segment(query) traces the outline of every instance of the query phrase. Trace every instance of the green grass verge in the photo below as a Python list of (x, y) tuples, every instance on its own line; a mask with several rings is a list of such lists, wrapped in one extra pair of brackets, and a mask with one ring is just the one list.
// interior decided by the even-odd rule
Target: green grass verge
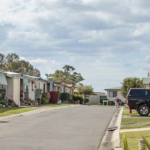
[(57, 107), (70, 106), (74, 104), (43, 104), (40, 106), (44, 107), (42, 106), (51, 107)]
[[(15, 108), (5, 107), (7, 108), (0, 108), (0, 117), (7, 116), (15, 114), (23, 113), (24, 112), (36, 110), (41, 108), (41, 107), (39, 108), (35, 108), (31, 107), (23, 108), (19, 107)], [(42, 107), (59, 107), (68, 106), (73, 105), (71, 104), (43, 104)]]
[(0, 108), (0, 117), (7, 116), (15, 114), (17, 114), (25, 112), (35, 110), (40, 108), (31, 108), (33, 107), (25, 108), (19, 108), (21, 107), (16, 108), (12, 108), (6, 107), (8, 108)]
[(121, 129), (130, 129), (143, 128), (150, 128), (150, 125), (144, 125), (142, 126), (135, 126), (125, 127), (121, 127)]
[[(126, 133), (129, 149), (130, 150), (138, 150), (138, 140), (143, 138), (141, 136), (141, 135), (145, 136), (145, 137), (149, 142), (150, 140), (150, 131), (142, 131), (140, 132), (128, 132)], [(120, 135), (121, 141), (121, 145), (123, 148), (123, 137), (124, 133), (121, 133)]]
[(135, 115), (139, 115), (136, 110), (132, 110), (132, 113), (130, 114), (129, 112), (129, 108), (124, 108), (122, 116), (123, 115)]
[(124, 125), (138, 123), (146, 122), (150, 121), (150, 118), (122, 118), (121, 126), (122, 125)]

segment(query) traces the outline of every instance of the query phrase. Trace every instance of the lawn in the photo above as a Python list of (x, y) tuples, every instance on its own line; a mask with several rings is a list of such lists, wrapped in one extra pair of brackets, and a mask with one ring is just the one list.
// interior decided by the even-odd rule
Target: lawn
[(40, 106), (45, 107), (43, 106), (48, 107), (57, 107), (70, 106), (74, 104), (43, 104)]
[(15, 114), (23, 113), (24, 112), (31, 111), (39, 109), (43, 107), (61, 107), (66, 106), (70, 106), (73, 104), (42, 104), (44, 105), (40, 105), (42, 106), (37, 108), (33, 107), (35, 108), (31, 107), (23, 108), (22, 107), (12, 108), (8, 107), (4, 108), (0, 108), (0, 117), (7, 116)]
[(6, 107), (8, 108), (0, 108), (0, 117), (6, 116), (10, 115), (17, 114), (25, 112), (35, 110), (40, 108), (34, 108), (30, 107), (26, 108), (19, 108), (21, 107), (16, 108), (12, 108)]
[(125, 127), (121, 127), (121, 129), (130, 129), (143, 128), (150, 128), (150, 125), (142, 125), (140, 126), (133, 126)]
[(141, 118), (122, 118), (121, 126), (122, 125), (124, 125), (137, 123), (146, 122), (150, 122), (150, 118), (143, 118), (139, 117)]
[(132, 110), (132, 114), (129, 113), (129, 108), (124, 108), (123, 113), (123, 115), (126, 115), (137, 116), (137, 118), (133, 118), (129, 116), (129, 118), (122, 118), (122, 120), (121, 125), (132, 125), (130, 127), (121, 127), (121, 129), (126, 129), (141, 128), (149, 128), (150, 126), (150, 125), (147, 125), (135, 126), (131, 124), (137, 123), (148, 122), (150, 122), (150, 118), (149, 117), (145, 118), (143, 117), (142, 119), (141, 115), (140, 117), (136, 110)]
[[(138, 150), (138, 140), (143, 138), (140, 136), (142, 135), (146, 137), (146, 140), (147, 138), (150, 143), (150, 131), (142, 131), (140, 132), (132, 132), (126, 133), (128, 143), (129, 149), (130, 150)], [(121, 133), (120, 135), (121, 141), (121, 145), (123, 148), (123, 143), (122, 140), (123, 142), (123, 137), (124, 133)]]
[(129, 108), (124, 108), (123, 113), (123, 115), (133, 115), (139, 115), (136, 110), (132, 110), (132, 113), (130, 114), (129, 112)]

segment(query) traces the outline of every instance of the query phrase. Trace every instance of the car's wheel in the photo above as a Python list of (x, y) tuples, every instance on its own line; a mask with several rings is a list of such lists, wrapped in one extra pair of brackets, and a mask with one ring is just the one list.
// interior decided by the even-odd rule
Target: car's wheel
[(149, 107), (146, 105), (141, 105), (140, 107), (139, 105), (138, 112), (141, 116), (148, 116), (150, 111)]

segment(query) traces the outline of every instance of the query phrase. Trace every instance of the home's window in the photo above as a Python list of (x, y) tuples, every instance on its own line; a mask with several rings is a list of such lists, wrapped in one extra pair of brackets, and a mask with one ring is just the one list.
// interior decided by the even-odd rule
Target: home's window
[(43, 84), (43, 91), (45, 94), (45, 84)]
[(116, 97), (117, 95), (117, 91), (113, 91), (109, 92), (109, 97)]

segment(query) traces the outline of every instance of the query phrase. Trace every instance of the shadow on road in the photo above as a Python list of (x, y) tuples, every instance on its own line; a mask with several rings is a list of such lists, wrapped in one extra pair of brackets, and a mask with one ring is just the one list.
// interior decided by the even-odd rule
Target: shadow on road
[(0, 123), (10, 123), (7, 121), (0, 121)]

